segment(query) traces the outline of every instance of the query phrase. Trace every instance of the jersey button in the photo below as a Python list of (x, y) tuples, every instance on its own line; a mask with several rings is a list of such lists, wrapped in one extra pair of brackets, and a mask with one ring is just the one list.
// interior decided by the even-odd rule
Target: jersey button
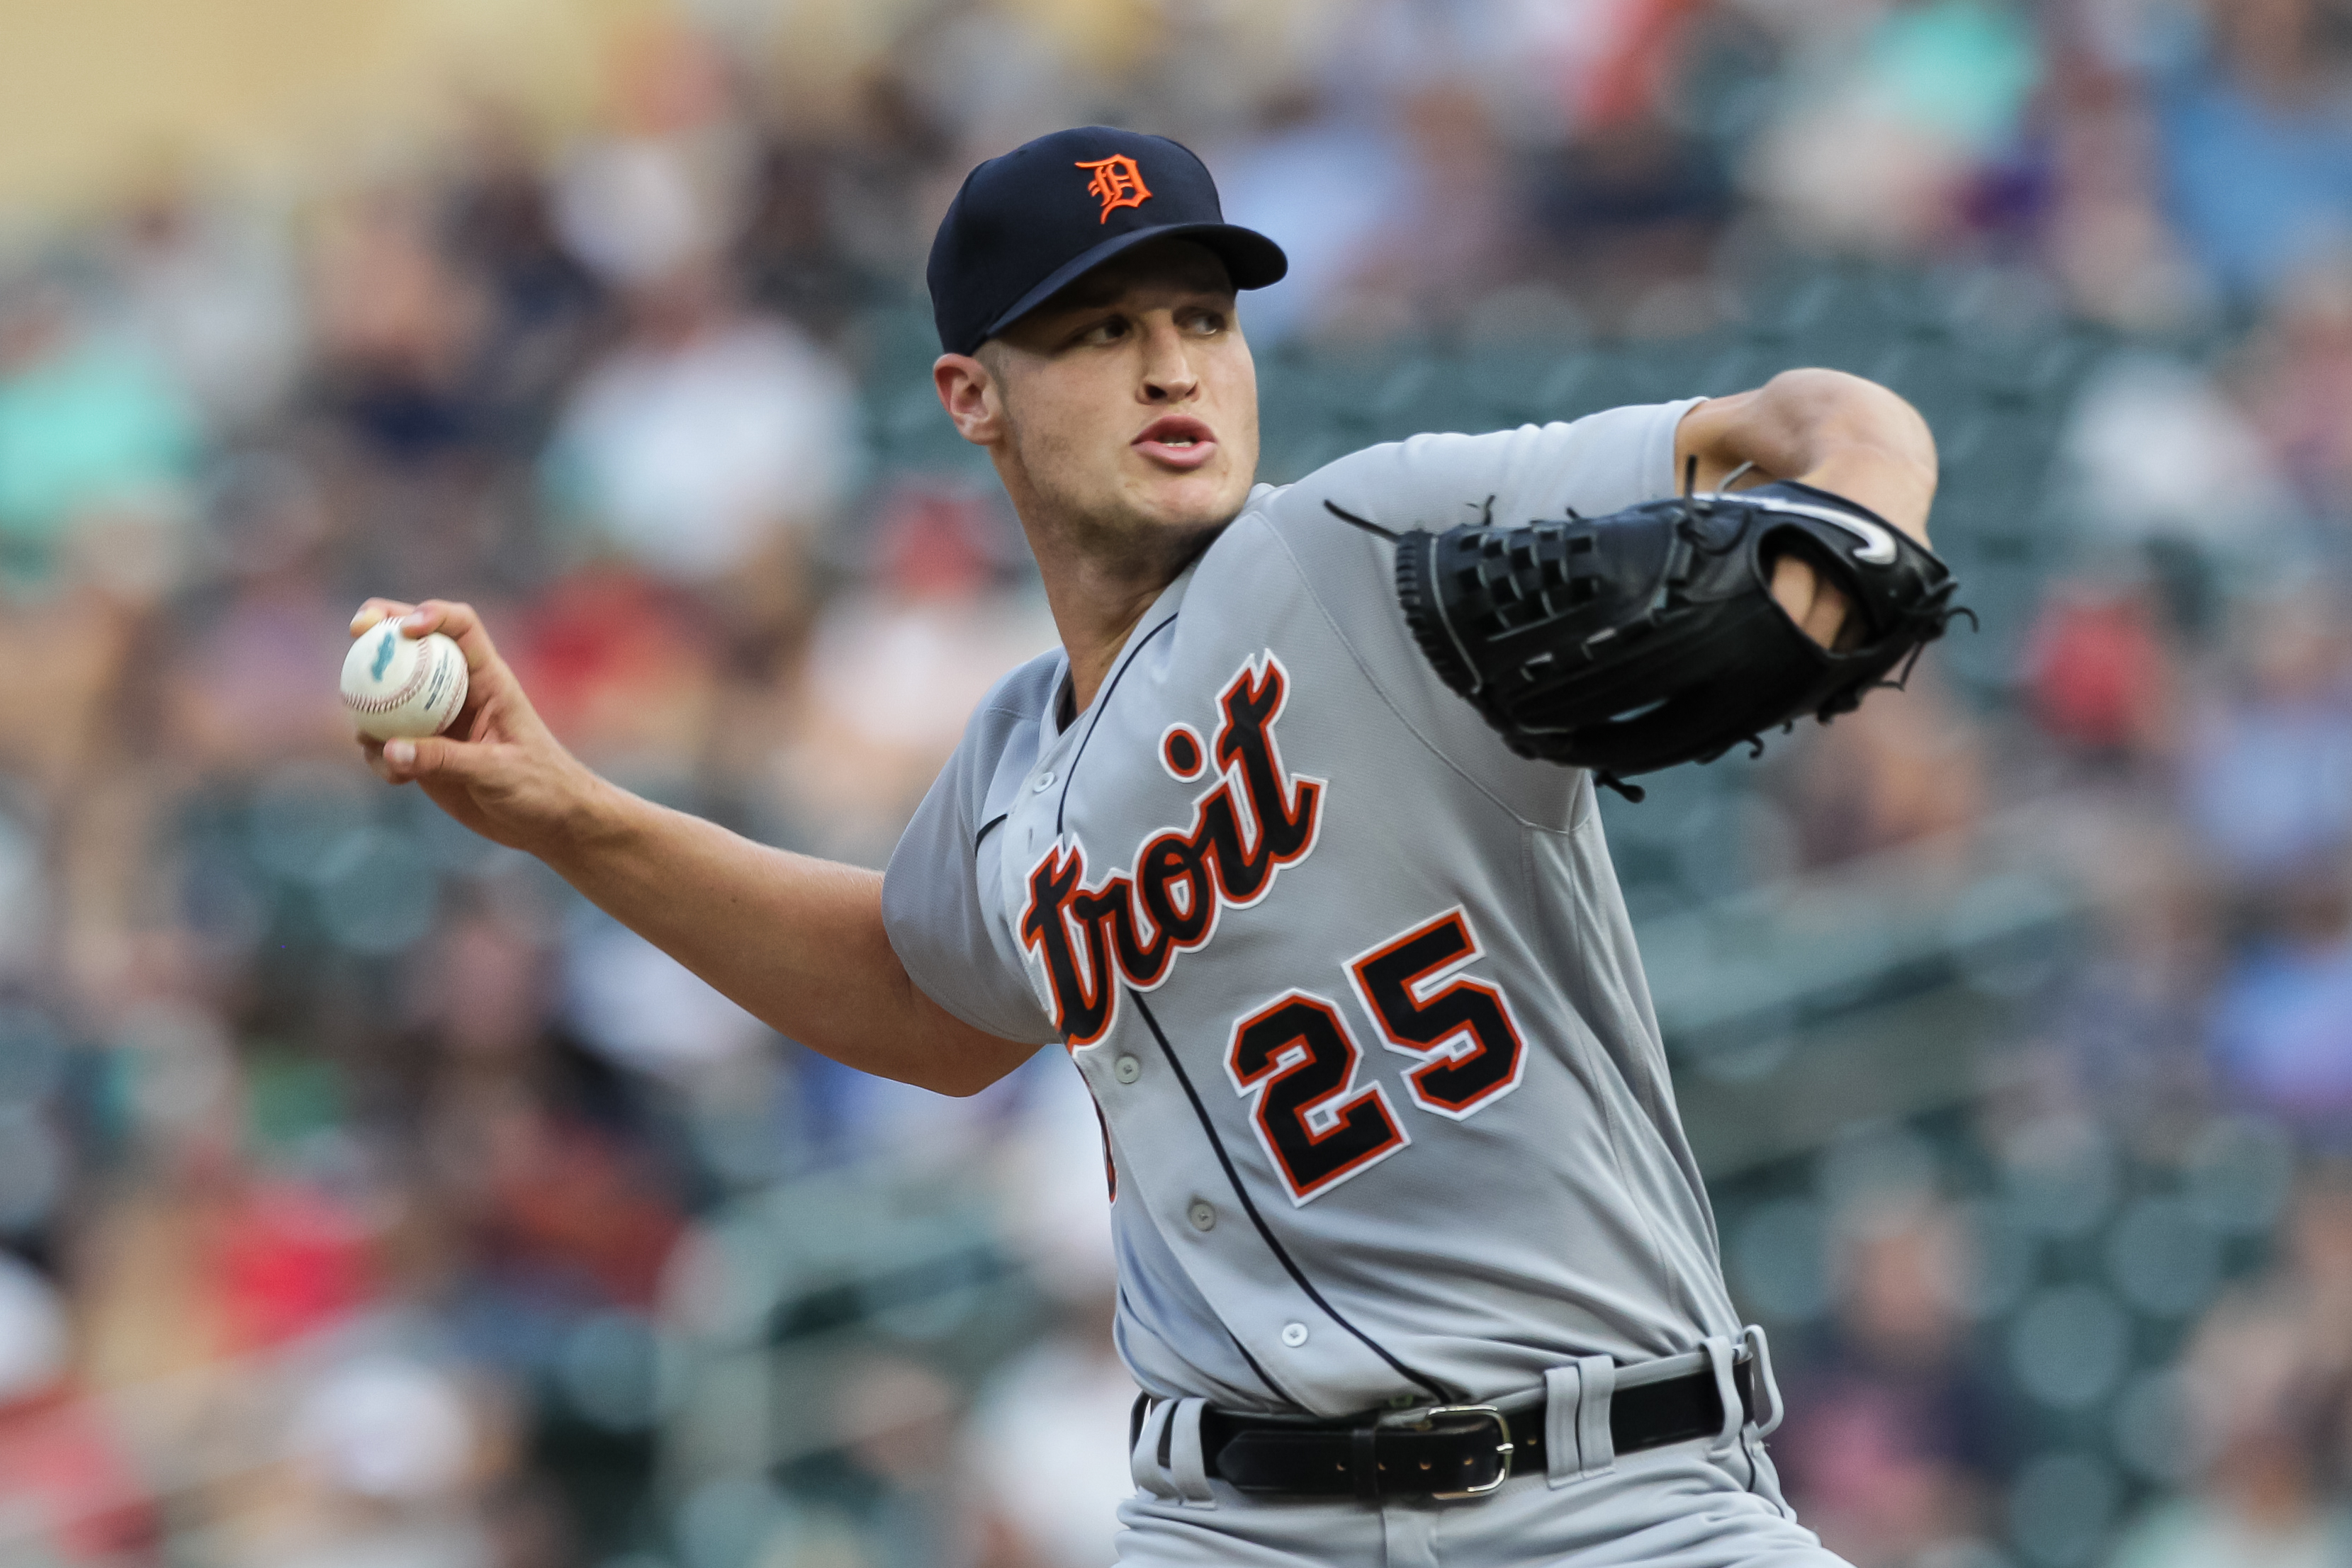
[(1281, 1342), (1287, 1347), (1297, 1348), (1307, 1342), (1309, 1331), (1305, 1324), (1294, 1322), (1285, 1325), (1280, 1333)]
[(1190, 1223), (1199, 1231), (1206, 1232), (1213, 1228), (1217, 1217), (1213, 1207), (1204, 1200), (1195, 1200), (1187, 1211)]
[(1118, 1082), (1123, 1084), (1133, 1084), (1140, 1077), (1141, 1065), (1139, 1060), (1131, 1055), (1120, 1055), (1113, 1063), (1113, 1073)]
[(1055, 774), (1050, 770), (1040, 775), (1033, 785), (1033, 792), (1043, 793), (1055, 783)]

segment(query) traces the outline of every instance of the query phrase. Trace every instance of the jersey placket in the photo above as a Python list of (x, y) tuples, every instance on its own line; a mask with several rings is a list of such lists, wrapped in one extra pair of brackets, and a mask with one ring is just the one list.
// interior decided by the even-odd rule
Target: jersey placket
[(1258, 1152), (1216, 1124), (1205, 1095), (1223, 1087), (1216, 1065), (1169, 1036), (1149, 998), (1129, 991), (1104, 1039), (1072, 1052), (1108, 1125), (1119, 1175), (1118, 1204), (1151, 1223), (1274, 1393), (1320, 1415), (1341, 1415), (1362, 1406), (1361, 1389), (1388, 1385), (1412, 1392), (1414, 1385), (1330, 1304), (1279, 1228), (1290, 1205), (1251, 1173)]
[[(1150, 1222), (1276, 1397), (1323, 1415), (1342, 1415), (1362, 1407), (1366, 1387), (1389, 1387), (1420, 1400), (1448, 1397), (1438, 1385), (1418, 1386), (1325, 1296), (1279, 1228), (1292, 1204), (1253, 1173), (1263, 1161), (1245, 1131), (1219, 1124), (1211, 1105), (1226, 1086), (1213, 1047), (1171, 1034), (1149, 995), (1125, 986), (1114, 965), (1105, 983), (1118, 988), (1108, 1025), (1096, 1040), (1070, 1051), (1103, 1113), (1117, 1163), (1118, 1218)], [(1029, 901), (1032, 871), (1075, 837), (1064, 831), (1064, 792), (1090, 727), (1091, 714), (1046, 744), (1008, 808), (999, 889), (1011, 926), (1018, 931)], [(1157, 823), (1117, 823), (1108, 842), (1133, 843)], [(1049, 1014), (1055, 1003), (1035, 961), (1026, 970)], [(1114, 747), (1087, 765), (1113, 769)], [(1089, 854), (1088, 866), (1111, 866), (1110, 861)]]

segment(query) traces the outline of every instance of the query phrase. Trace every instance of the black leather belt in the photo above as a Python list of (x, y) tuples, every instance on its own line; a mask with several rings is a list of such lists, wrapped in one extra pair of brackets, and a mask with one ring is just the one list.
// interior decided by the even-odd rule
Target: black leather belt
[[(1318, 1421), (1202, 1410), (1200, 1437), (1207, 1473), (1249, 1493), (1355, 1496), (1369, 1501), (1392, 1496), (1475, 1497), (1495, 1490), (1511, 1475), (1546, 1471), (1544, 1400), (1538, 1396), (1529, 1403), (1434, 1407), (1382, 1424), (1377, 1414), (1345, 1421)], [(1612, 1390), (1609, 1423), (1614, 1452), (1628, 1454), (1722, 1432), (1725, 1413), (1711, 1366), (1694, 1373)], [(1747, 1420), (1759, 1419), (1749, 1360), (1737, 1361), (1732, 1376)], [(1163, 1427), (1161, 1448), (1169, 1448), (1173, 1433)], [(1146, 1405), (1138, 1401), (1138, 1436)]]

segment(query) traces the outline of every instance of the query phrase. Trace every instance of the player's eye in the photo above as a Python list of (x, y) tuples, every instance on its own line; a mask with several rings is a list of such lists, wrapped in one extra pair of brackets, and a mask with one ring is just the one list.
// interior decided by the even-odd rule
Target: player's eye
[(1079, 341), (1091, 345), (1105, 345), (1121, 340), (1129, 333), (1129, 325), (1124, 318), (1111, 316), (1091, 325), (1080, 334)]
[(1217, 310), (1202, 309), (1188, 313), (1182, 323), (1185, 329), (1197, 336), (1213, 336), (1223, 330), (1229, 323), (1225, 313)]

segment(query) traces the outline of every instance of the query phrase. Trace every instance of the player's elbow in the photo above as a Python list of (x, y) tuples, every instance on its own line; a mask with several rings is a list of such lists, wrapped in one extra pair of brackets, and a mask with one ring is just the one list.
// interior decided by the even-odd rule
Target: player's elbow
[(916, 1030), (880, 1037), (870, 1032), (845, 1037), (814, 1032), (801, 1036), (801, 1043), (817, 1053), (859, 1071), (952, 1098), (968, 1098), (982, 1092), (1020, 1066), (1037, 1048), (972, 1032), (969, 1039), (943, 1038), (938, 1033)]
[(908, 989), (912, 1006), (902, 1040), (908, 1047), (906, 1080), (941, 1094), (963, 1099), (982, 1092), (1026, 1062), (1041, 1047), (987, 1033), (950, 1013), (910, 984)]
[(1916, 481), (1932, 492), (1937, 478), (1937, 456), (1933, 436), (1924, 417), (1902, 396), (1882, 384), (1845, 371), (1817, 366), (1781, 371), (1761, 389), (1759, 416), (1779, 426), (1779, 442), (1805, 454), (1811, 467), (1837, 448), (1868, 448), (1886, 463), (1910, 470)]
[(1006, 1075), (1003, 1071), (961, 1072), (942, 1080), (936, 1080), (924, 1085), (934, 1092), (949, 1097), (962, 1099), (973, 1098), (998, 1082)]
[(994, 1085), (1027, 1061), (1039, 1048), (991, 1038), (989, 1047), (929, 1064), (922, 1086), (949, 1097), (971, 1098)]

